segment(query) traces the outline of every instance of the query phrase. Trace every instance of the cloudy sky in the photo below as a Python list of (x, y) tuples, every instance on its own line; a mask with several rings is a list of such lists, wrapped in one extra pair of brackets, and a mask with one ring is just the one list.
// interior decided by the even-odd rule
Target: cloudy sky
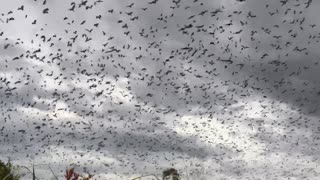
[[(61, 178), (67, 166), (94, 173), (97, 179), (123, 179), (151, 173), (159, 174), (164, 168), (173, 167), (179, 170), (184, 177), (192, 172), (202, 172), (205, 179), (316, 179), (320, 173), (319, 146), (320, 140), (320, 79), (319, 56), (320, 22), (319, 16), (320, 1), (304, 0), (283, 0), (279, 1), (257, 0), (125, 0), (121, 1), (113, 0), (64, 1), (56, 0), (11, 0), (0, 6), (0, 159), (5, 161), (9, 158), (16, 164), (28, 166), (35, 164), (48, 164)], [(51, 172), (46, 165), (38, 165), (39, 179)]]

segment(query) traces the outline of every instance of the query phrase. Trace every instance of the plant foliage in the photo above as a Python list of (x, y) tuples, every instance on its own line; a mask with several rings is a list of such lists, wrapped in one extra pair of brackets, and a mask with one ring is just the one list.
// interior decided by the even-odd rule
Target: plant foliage
[(9, 161), (6, 163), (5, 163), (0, 160), (0, 179), (3, 180), (18, 180), (20, 176), (13, 174), (13, 170), (14, 168), (10, 161)]

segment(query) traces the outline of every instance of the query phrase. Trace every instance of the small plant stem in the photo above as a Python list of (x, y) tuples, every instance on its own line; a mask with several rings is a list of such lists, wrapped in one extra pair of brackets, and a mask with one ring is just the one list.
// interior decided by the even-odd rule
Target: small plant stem
[(154, 174), (148, 174), (150, 175), (146, 175), (134, 178), (135, 179), (130, 179), (132, 180), (136, 180), (142, 178), (142, 177), (153, 176), (158, 180), (161, 180)]

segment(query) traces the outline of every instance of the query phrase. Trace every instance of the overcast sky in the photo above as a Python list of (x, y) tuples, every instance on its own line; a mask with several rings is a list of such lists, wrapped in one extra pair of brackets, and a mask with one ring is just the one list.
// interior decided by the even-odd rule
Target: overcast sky
[[(80, 1), (44, 0), (10, 0), (0, 6), (0, 159), (5, 161), (9, 158), (16, 164), (29, 165), (36, 164), (48, 164), (61, 178), (67, 166), (76, 167), (78, 171), (90, 171), (97, 179), (116, 178), (120, 179), (133, 177), (143, 174), (158, 173), (169, 167), (177, 168), (185, 177), (186, 171), (203, 171), (207, 179), (316, 179), (320, 173), (319, 149), (320, 137), (320, 79), (319, 56), (320, 22), (319, 16), (320, 1), (304, 0), (284, 0), (278, 1), (256, 0), (141, 0), (137, 1), (97, 0)], [(43, 177), (51, 171), (45, 166), (38, 166), (38, 176)]]

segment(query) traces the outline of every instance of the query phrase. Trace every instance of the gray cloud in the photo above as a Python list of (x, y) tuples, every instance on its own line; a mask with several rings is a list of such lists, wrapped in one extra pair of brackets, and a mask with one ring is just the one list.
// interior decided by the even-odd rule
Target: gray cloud
[[(308, 160), (318, 158), (319, 154), (313, 150), (319, 148), (319, 114), (317, 110), (319, 97), (318, 62), (318, 23), (314, 16), (320, 3), (314, 2), (308, 8), (307, 1), (291, 2), (281, 6), (281, 2), (244, 1), (207, 1), (159, 1), (155, 4), (145, 1), (133, 2), (119, 1), (76, 1), (75, 3), (30, 1), (24, 4), (24, 11), (16, 9), (22, 5), (16, 0), (1, 8), (3, 31), (0, 46), (0, 104), (2, 117), (1, 134), (4, 138), (0, 142), (2, 149), (1, 157), (13, 156), (15, 162), (29, 162), (33, 159), (38, 162), (50, 163), (63, 174), (62, 166), (67, 166), (69, 161), (86, 167), (84, 160), (88, 160), (99, 174), (111, 174), (116, 172), (127, 177), (134, 172), (144, 173), (153, 172), (166, 166), (175, 166), (182, 170), (194, 160), (209, 171), (206, 175), (224, 179), (250, 179), (257, 178), (266, 179), (291, 177), (312, 179), (317, 176), (314, 171), (319, 162)], [(112, 166), (100, 165), (104, 160), (98, 160), (98, 153), (101, 159), (109, 158), (113, 160)], [(276, 157), (286, 162), (272, 161)], [(302, 172), (302, 167), (311, 168), (307, 171)], [(49, 7), (48, 14), (42, 12)]]

